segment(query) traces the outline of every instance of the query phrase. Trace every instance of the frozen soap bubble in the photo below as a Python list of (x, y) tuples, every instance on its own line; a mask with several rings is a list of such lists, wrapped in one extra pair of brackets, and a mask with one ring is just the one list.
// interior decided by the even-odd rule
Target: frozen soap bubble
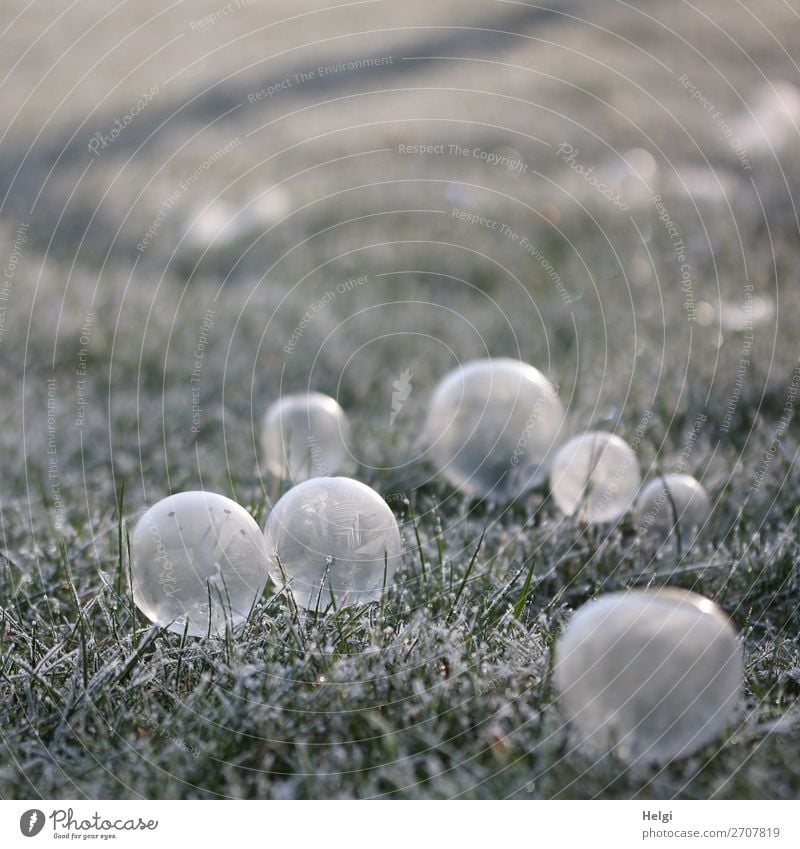
[(655, 479), (648, 483), (639, 495), (636, 508), (640, 527), (656, 536), (667, 538), (677, 527), (680, 532), (680, 538), (687, 542), (691, 541), (705, 524), (712, 511), (711, 501), (704, 487), (695, 479), (688, 475), (671, 473)]
[(261, 595), (268, 576), (265, 545), (259, 526), (244, 508), (223, 495), (202, 491), (188, 491), (166, 497), (147, 510), (136, 525), (132, 539), (132, 583), (134, 602), (152, 622), (182, 634), (188, 620), (188, 634), (192, 636), (218, 635), (225, 632), (226, 623), (235, 626), (246, 619), (256, 599)]
[(552, 495), (559, 509), (568, 516), (577, 513), (579, 520), (590, 523), (613, 522), (620, 518), (631, 506), (640, 485), (640, 474), (636, 455), (626, 442), (616, 435), (604, 432), (588, 432), (571, 439), (559, 449), (553, 461), (550, 478)]
[(277, 502), (268, 519), (265, 531), (269, 572), (277, 585), (287, 584), (299, 606), (315, 610), (326, 610), (333, 603), (337, 609), (346, 604), (370, 602), (380, 598), (384, 587), (389, 587), (400, 561), (401, 541), (397, 522), (389, 507), (377, 493), (365, 484), (344, 477), (311, 479), (294, 487)]
[(713, 602), (699, 595), (675, 589), (608, 594), (579, 608), (558, 640), (555, 651), (555, 678), (561, 710), (578, 736), (580, 744), (598, 753), (613, 750), (627, 762), (664, 762), (695, 751), (716, 736), (730, 719), (743, 686), (743, 662), (741, 649), (730, 620)]
[(269, 406), (264, 417), (262, 433), (262, 446), (266, 470), (278, 477), (297, 483), (314, 477), (327, 476), (351, 470), (354, 466), (348, 448), (350, 429), (348, 418), (336, 400), (321, 393), (313, 392), (283, 396)]
[(740, 149), (744, 153), (751, 151), (762, 156), (786, 149), (797, 143), (797, 127), (800, 120), (800, 89), (794, 83), (785, 81), (770, 81), (761, 86), (751, 97), (751, 105), (739, 118), (739, 137), (740, 147), (735, 151), (738, 157)]
[(563, 418), (563, 408), (552, 384), (535, 367), (516, 360), (502, 358), (472, 361), (448, 373), (435, 388), (425, 426), (426, 438), (435, 467), (451, 484), (472, 497), (482, 497), (490, 494), (502, 498), (512, 498), (543, 482), (546, 476), (545, 463), (559, 433)]

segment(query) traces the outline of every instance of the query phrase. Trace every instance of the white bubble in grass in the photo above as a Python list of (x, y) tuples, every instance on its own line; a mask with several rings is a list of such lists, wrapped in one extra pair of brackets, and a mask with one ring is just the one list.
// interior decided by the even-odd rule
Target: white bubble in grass
[(743, 684), (742, 650), (730, 620), (712, 601), (694, 593), (675, 589), (610, 593), (579, 608), (556, 643), (554, 672), (560, 708), (581, 746), (599, 754), (613, 750), (628, 762), (664, 762), (693, 752), (718, 736), (734, 712)]
[(263, 462), (267, 471), (276, 476), (297, 483), (316, 477), (351, 471), (354, 465), (349, 449), (350, 427), (348, 417), (336, 400), (322, 393), (310, 392), (283, 396), (270, 405), (263, 418), (262, 439)]
[(512, 359), (498, 358), (472, 361), (448, 373), (437, 386), (432, 397), (425, 427), (426, 439), (436, 471), (457, 488), (472, 497), (493, 496), (504, 499), (512, 498), (543, 482), (546, 476), (546, 463), (558, 437), (563, 419), (563, 408), (553, 385), (534, 366)]
[(711, 514), (712, 508), (711, 501), (704, 487), (693, 476), (671, 473), (651, 480), (642, 490), (637, 500), (636, 510), (640, 527), (650, 534), (665, 538), (677, 529), (683, 542), (690, 542), (704, 526)]
[(658, 165), (655, 159), (649, 151), (641, 148), (632, 148), (625, 151), (623, 157), (627, 170), (641, 180), (646, 181), (651, 181), (656, 177), (658, 170)]
[(197, 250), (216, 249), (227, 246), (231, 242), (239, 235), (240, 219), (237, 219), (238, 208), (229, 202), (219, 199), (196, 209), (192, 214), (185, 238), (185, 243), (190, 247)]
[(552, 494), (559, 509), (568, 516), (576, 515), (582, 521), (590, 523), (614, 522), (627, 512), (632, 505), (640, 484), (640, 474), (636, 454), (626, 442), (618, 436), (607, 432), (593, 431), (572, 438), (559, 449), (553, 461), (550, 476)]
[(244, 508), (225, 496), (205, 491), (189, 491), (167, 496), (147, 510), (137, 523), (131, 540), (132, 554), (131, 572), (134, 602), (150, 621), (182, 635), (188, 623), (188, 634), (192, 636), (218, 635), (224, 633), (227, 623), (234, 627), (246, 619), (256, 599), (261, 595), (268, 576), (266, 554), (263, 536), (256, 522)]
[(207, 202), (203, 201), (188, 215), (185, 245), (192, 250), (202, 252), (228, 249), (237, 241), (253, 236), (283, 218), (291, 208), (291, 198), (283, 188), (275, 186), (256, 196), (240, 198), (233, 202), (219, 198)]
[(391, 510), (378, 493), (363, 483), (344, 477), (327, 477), (309, 480), (294, 487), (279, 500), (270, 514), (264, 531), (270, 576), (278, 586), (287, 584), (299, 606), (321, 611), (380, 599), (384, 587), (391, 586), (394, 574), (400, 563), (401, 539), (397, 522)]
[(749, 152), (765, 157), (784, 150), (797, 142), (797, 128), (800, 121), (800, 88), (792, 82), (784, 81), (770, 81), (763, 85), (750, 96), (748, 107), (739, 117), (737, 125), (740, 129), (734, 150), (738, 156), (742, 155), (746, 157)]

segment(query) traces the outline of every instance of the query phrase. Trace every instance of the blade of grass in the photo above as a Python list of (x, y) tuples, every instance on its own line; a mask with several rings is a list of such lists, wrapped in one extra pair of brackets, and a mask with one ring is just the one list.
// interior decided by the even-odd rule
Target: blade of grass
[(446, 623), (450, 622), (472, 572), (485, 536), (486, 531), (485, 528), (480, 537), (472, 557), (470, 561), (445, 621)]

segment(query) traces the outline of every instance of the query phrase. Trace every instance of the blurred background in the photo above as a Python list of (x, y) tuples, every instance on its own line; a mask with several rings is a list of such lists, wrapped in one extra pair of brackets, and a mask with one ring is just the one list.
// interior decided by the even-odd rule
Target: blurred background
[[(282, 390), (315, 386), (362, 410), (364, 465), (396, 466), (413, 446), (395, 443), (400, 424), (417, 430), (419, 407), (433, 381), (457, 362), (485, 354), (520, 356), (557, 381), (576, 421), (637, 424), (644, 409), (658, 410), (657, 444), (692, 406), (722, 420), (733, 392), (769, 403), (773, 380), (784, 386), (798, 354), (792, 327), (783, 338), (779, 320), (797, 307), (797, 124), (800, 107), (794, 52), (800, 19), (790, 3), (555, 3), (547, 7), (520, 2), (352, 2), (329, 5), (289, 2), (74, 3), (63, 8), (9, 1), (3, 43), (0, 227), (6, 256), (0, 360), (4, 366), (5, 432), (25, 437), (25, 449), (9, 458), (22, 474), (23, 454), (46, 458), (46, 379), (52, 376), (60, 467), (73, 469), (82, 444), (93, 448), (81, 465), (106, 467), (110, 454), (128, 475), (147, 463), (161, 488), (171, 473), (197, 479), (202, 469), (186, 469), (182, 447), (200, 439), (213, 476), (255, 465), (254, 426), (268, 400)], [(414, 375), (414, 390), (398, 428), (387, 428), (392, 382), (405, 368)], [(190, 381), (204, 314), (214, 312), (198, 383)], [(737, 386), (745, 327), (757, 329)], [(294, 334), (309, 309), (332, 290), (334, 295)], [(335, 286), (366, 275), (369, 281), (338, 293)]]
[[(45, 424), (44, 376), (59, 378), (55, 401), (61, 458), (80, 448), (80, 436), (108, 446), (128, 472), (164, 441), (194, 439), (190, 373), (205, 311), (215, 311), (202, 368), (201, 432), (215, 434), (205, 450), (223, 464), (254, 464), (250, 422), (280, 387), (315, 386), (374, 412), (382, 438), (358, 460), (377, 466), (394, 463), (386, 420), (392, 380), (408, 368), (417, 381), (406, 419), (433, 379), (461, 360), (490, 353), (528, 359), (557, 381), (579, 420), (622, 418), (634, 392), (633, 424), (643, 408), (659, 409), (664, 427), (692, 403), (723, 414), (735, 384), (748, 312), (759, 327), (738, 393), (758, 394), (790, 374), (797, 346), (781, 339), (778, 317), (796, 307), (797, 124), (800, 106), (794, 50), (800, 19), (790, 4), (562, 2), (546, 7), (521, 2), (301, 4), (236, 0), (231, 3), (75, 3), (55, 13), (50, 4), (9, 2), (3, 49), (0, 223), (7, 260), (2, 347), (7, 415), (35, 449), (43, 449), (47, 428), (23, 425), (20, 393), (30, 393), (26, 413)], [(325, 303), (290, 346), (293, 332), (310, 307), (338, 284), (367, 274), (370, 280)], [(171, 461), (168, 449), (158, 460), (160, 479)], [(223, 436), (225, 409), (236, 414)], [(84, 347), (82, 383), (74, 374)]]

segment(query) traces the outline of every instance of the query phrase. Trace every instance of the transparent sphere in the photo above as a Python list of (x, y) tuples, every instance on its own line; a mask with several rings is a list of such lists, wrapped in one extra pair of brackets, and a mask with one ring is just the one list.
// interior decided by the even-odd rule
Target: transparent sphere
[(132, 588), (135, 603), (149, 620), (182, 635), (188, 619), (188, 635), (196, 636), (224, 634), (227, 622), (235, 626), (246, 619), (256, 599), (261, 595), (268, 576), (264, 540), (258, 525), (244, 508), (223, 495), (202, 491), (188, 491), (166, 497), (147, 510), (136, 525), (132, 538)]
[(567, 515), (577, 514), (581, 521), (592, 523), (613, 522), (620, 518), (632, 505), (640, 484), (640, 473), (636, 455), (626, 442), (616, 435), (603, 432), (588, 432), (571, 439), (559, 449), (553, 461), (550, 475), (552, 495), (559, 509)]
[(640, 526), (644, 531), (661, 538), (666, 538), (677, 528), (683, 541), (689, 542), (695, 537), (711, 515), (712, 507), (711, 501), (704, 487), (695, 479), (688, 475), (671, 473), (654, 479), (645, 486), (637, 500), (637, 512)]
[(272, 474), (296, 483), (320, 476), (328, 476), (353, 469), (353, 463), (348, 448), (350, 429), (349, 421), (344, 411), (335, 399), (320, 392), (285, 395), (270, 405), (264, 416), (262, 431), (262, 446), (265, 468)]
[(555, 680), (561, 709), (584, 746), (599, 753), (614, 749), (624, 760), (663, 762), (691, 753), (717, 736), (732, 716), (743, 684), (742, 651), (729, 618), (711, 601), (699, 595), (675, 589), (608, 594), (584, 605), (575, 613), (555, 648)]
[(436, 470), (455, 487), (473, 498), (491, 494), (500, 498), (512, 498), (543, 482), (546, 476), (545, 464), (558, 436), (563, 418), (563, 408), (552, 384), (535, 367), (516, 360), (502, 358), (472, 361), (448, 373), (437, 386), (432, 397), (425, 427), (426, 438)]
[(389, 507), (377, 493), (365, 484), (344, 477), (311, 479), (294, 487), (277, 502), (268, 519), (265, 531), (269, 571), (276, 585), (288, 584), (299, 607), (323, 611), (334, 605), (337, 609), (347, 604), (369, 602), (380, 598), (384, 587), (389, 587), (400, 562), (401, 540), (398, 525)]

